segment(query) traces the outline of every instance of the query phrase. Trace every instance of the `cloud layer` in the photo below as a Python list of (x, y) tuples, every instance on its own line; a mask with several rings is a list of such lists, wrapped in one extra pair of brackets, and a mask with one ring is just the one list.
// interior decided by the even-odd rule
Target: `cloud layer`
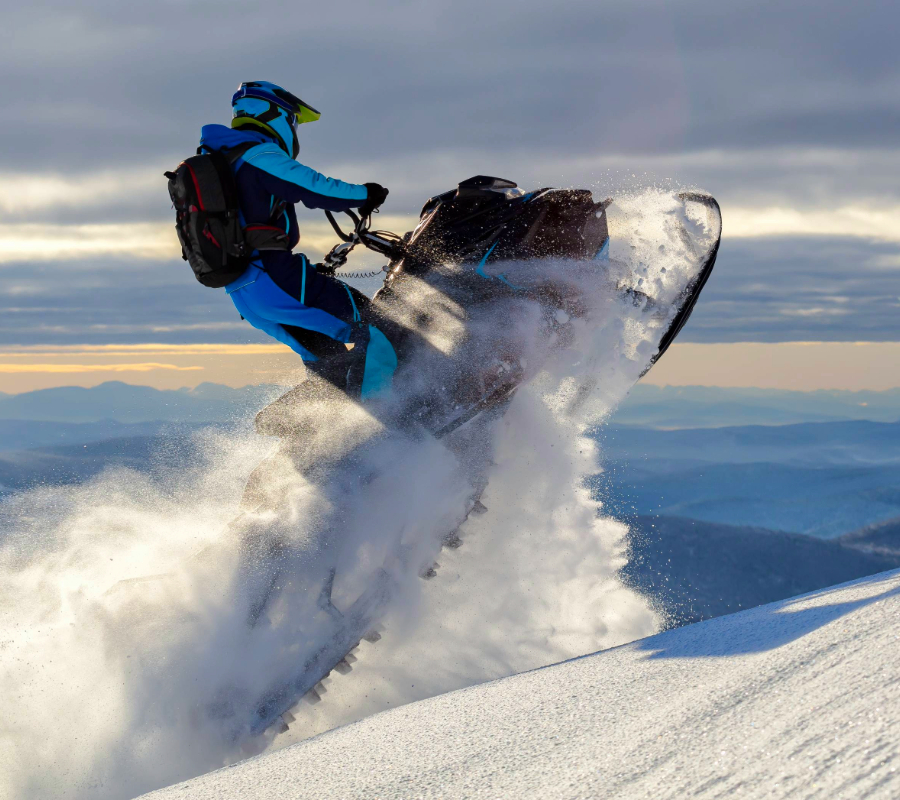
[[(782, 341), (896, 341), (900, 303), (900, 253), (895, 242), (832, 236), (812, 237), (733, 238), (724, 240), (715, 272), (680, 340), (693, 342)], [(223, 291), (208, 290), (198, 285), (184, 262), (110, 258), (87, 261), (14, 263), (0, 266), (0, 345), (88, 343), (102, 345), (150, 343), (271, 343), (270, 339), (242, 321)]]
[(366, 150), (383, 155), (422, 153), (465, 147), (491, 152), (520, 147), (576, 153), (616, 152), (651, 153), (781, 145), (858, 147), (893, 146), (900, 110), (895, 34), (900, 18), (896, 3), (866, 0), (849, 5), (834, 0), (688, 1), (674, 5), (661, 0), (543, 3), (532, 0), (500, 0), (487, 7), (475, 0), (369, 3), (353, 0), (330, 6), (274, 0), (263, 8), (246, 2), (164, 0), (151, 6), (87, 0), (76, 7), (58, 0), (7, 10), (0, 65), (13, 92), (4, 102), (5, 115), (18, 121), (5, 131), (4, 167), (21, 168), (24, 161), (65, 171), (73, 166), (128, 165), (182, 152), (202, 123), (229, 118), (229, 96), (239, 82), (264, 75), (285, 83), (324, 112), (323, 121), (305, 134), (311, 149), (329, 158)]
[[(562, 2), (442, 0), (300, 4), (274, 0), (264, 7), (234, 0), (164, 0), (152, 5), (48, 0), (5, 10), (0, 63), (5, 79), (3, 146), (0, 150), (0, 343), (262, 342), (219, 294), (195, 286), (177, 256), (162, 172), (194, 149), (201, 124), (229, 121), (231, 93), (242, 79), (279, 80), (324, 112), (321, 122), (302, 127), (302, 158), (323, 171), (351, 181), (377, 180), (391, 187), (390, 213), (414, 216), (426, 198), (477, 172), (505, 175), (525, 186), (579, 185), (603, 194), (630, 185), (676, 181), (705, 187), (723, 202), (726, 238), (717, 272), (684, 338), (695, 341), (895, 338), (900, 196), (896, 176), (900, 170), (900, 63), (895, 42), (900, 6), (881, 0), (863, 0), (850, 6), (833, 0), (732, 0)], [(319, 214), (303, 214), (304, 248), (316, 257), (330, 244)]]

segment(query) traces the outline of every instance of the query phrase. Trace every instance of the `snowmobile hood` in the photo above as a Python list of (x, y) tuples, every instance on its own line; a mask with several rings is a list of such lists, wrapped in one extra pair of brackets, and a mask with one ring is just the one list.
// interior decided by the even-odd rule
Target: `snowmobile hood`
[(200, 144), (214, 150), (229, 149), (248, 142), (262, 143), (275, 141), (273, 137), (261, 132), (246, 130), (238, 130), (219, 124), (202, 126)]

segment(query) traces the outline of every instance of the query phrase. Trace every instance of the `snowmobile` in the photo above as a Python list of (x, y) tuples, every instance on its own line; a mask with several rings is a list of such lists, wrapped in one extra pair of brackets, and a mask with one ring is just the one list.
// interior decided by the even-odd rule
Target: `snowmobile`
[[(467, 330), (462, 341), (454, 341), (452, 356), (434, 351), (429, 334), (440, 335), (449, 317), (462, 311), (468, 321), (503, 298), (526, 298), (537, 302), (546, 313), (548, 329), (557, 329), (561, 313), (567, 317), (579, 316), (580, 297), (545, 275), (540, 266), (548, 261), (568, 261), (569, 267), (609, 263), (610, 239), (606, 213), (612, 199), (594, 202), (591, 191), (546, 188), (526, 193), (511, 181), (478, 175), (460, 183), (457, 188), (429, 199), (423, 207), (417, 228), (401, 237), (391, 232), (370, 230), (371, 218), (362, 219), (347, 211), (355, 224), (352, 233), (344, 233), (331, 212), (325, 212), (341, 242), (325, 258), (325, 267), (340, 268), (357, 244), (390, 258), (383, 285), (371, 302), (356, 294), (364, 321), (371, 320), (385, 330), (398, 356), (397, 382), (405, 387), (406, 401), (395, 407), (394, 424), (418, 424), (439, 439), (483, 412), (507, 400), (526, 376), (508, 357), (510, 353), (501, 331), (486, 331), (487, 341)], [(700, 265), (692, 280), (682, 288), (676, 313), (669, 321), (648, 368), (664, 354), (687, 321), (716, 261), (722, 224), (718, 204), (709, 194), (681, 191), (679, 201), (703, 206), (714, 232), (702, 253), (695, 253)], [(297, 431), (290, 417), (290, 406), (306, 401), (315, 390), (327, 391), (313, 373), (305, 385), (285, 395), (257, 416), (257, 431), (265, 435), (290, 436)], [(632, 285), (619, 287), (633, 301), (653, 304), (653, 299)], [(412, 370), (429, 376), (429, 387), (419, 380), (416, 393), (409, 390)], [(434, 391), (435, 377), (441, 377), (441, 391)], [(680, 232), (693, 249), (688, 232)], [(351, 364), (358, 356), (354, 353), (346, 361)]]
[[(412, 563), (423, 554), (399, 546), (371, 569), (362, 584), (367, 588), (341, 605), (334, 595), (335, 576), (341, 574), (339, 515), (324, 523), (316, 548), (322, 569), (310, 571), (308, 541), (298, 550), (288, 534), (273, 532), (272, 519), (296, 518), (284, 511), (296, 474), (322, 494), (323, 504), (337, 506), (378, 476), (366, 454), (391, 437), (429, 437), (445, 443), (473, 467), (472, 492), (459, 518), (449, 521), (443, 546), (458, 547), (457, 529), (468, 515), (485, 510), (480, 501), (487, 461), (479, 429), (502, 413), (518, 388), (539, 373), (571, 341), (573, 327), (591, 315), (591, 293), (604, 291), (656, 319), (656, 348), (645, 371), (665, 353), (689, 318), (715, 264), (721, 233), (721, 213), (713, 196), (697, 191), (670, 193), (665, 221), (671, 247), (680, 248), (681, 273), (664, 281), (642, 280), (650, 259), (662, 246), (623, 260), (612, 256), (608, 213), (613, 200), (595, 201), (589, 190), (547, 188), (526, 192), (509, 180), (478, 175), (426, 201), (415, 229), (403, 235), (371, 229), (371, 220), (349, 213), (355, 227), (346, 233), (330, 212), (325, 212), (340, 240), (324, 262), (340, 273), (352, 249), (360, 245), (388, 258), (383, 285), (370, 302), (359, 298), (361, 320), (384, 332), (398, 358), (390, 390), (353, 400), (341, 388), (315, 374), (257, 415), (257, 432), (282, 439), (279, 450), (253, 473), (244, 495), (242, 516), (233, 527), (245, 543), (247, 620), (251, 628), (277, 626), (286, 645), (285, 660), (267, 670), (274, 678), (252, 704), (251, 719), (237, 719), (232, 704), (221, 705), (237, 739), (285, 729), (291, 710), (303, 697), (316, 702), (322, 690), (321, 681), (333, 670), (348, 672), (360, 640), (377, 638), (377, 626), (396, 588), (398, 572), (390, 564)], [(278, 602), (287, 591), (303, 600), (304, 613), (277, 611)], [(422, 578), (435, 574), (427, 560), (413, 565)], [(358, 367), (360, 354), (346, 351), (347, 373)], [(523, 336), (518, 321), (527, 315), (529, 336)], [(315, 572), (319, 584), (310, 585), (307, 577)]]

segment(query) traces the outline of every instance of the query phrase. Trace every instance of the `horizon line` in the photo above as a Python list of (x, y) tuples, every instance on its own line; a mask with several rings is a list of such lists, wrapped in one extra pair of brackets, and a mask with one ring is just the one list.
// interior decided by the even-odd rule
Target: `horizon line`
[[(770, 394), (815, 394), (819, 393), (852, 395), (859, 394), (877, 394), (900, 393), (900, 387), (893, 387), (882, 389), (861, 389), (857, 390), (820, 388), (807, 390), (749, 386), (721, 386), (713, 384), (657, 384), (638, 382), (630, 391), (642, 387), (659, 391), (670, 390), (682, 391), (693, 390), (713, 390), (723, 392), (752, 392)], [(88, 387), (72, 384), (62, 385), (18, 392), (8, 392), (0, 391), (0, 398), (16, 397), (27, 394), (73, 389), (88, 392), (102, 387), (114, 385), (146, 390), (159, 393), (168, 392), (191, 393), (202, 387), (214, 387), (236, 392), (248, 389), (289, 386), (275, 382), (249, 383), (239, 387), (213, 381), (204, 381), (194, 386), (162, 389), (146, 384), (135, 384), (120, 380), (107, 380)]]

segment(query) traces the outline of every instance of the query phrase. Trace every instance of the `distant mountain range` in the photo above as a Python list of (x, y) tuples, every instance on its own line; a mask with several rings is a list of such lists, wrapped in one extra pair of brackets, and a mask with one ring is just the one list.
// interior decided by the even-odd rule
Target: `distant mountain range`
[[(652, 599), (666, 616), (671, 627), (723, 615), (812, 591), (900, 566), (900, 525), (895, 524), (889, 539), (893, 552), (874, 552), (867, 549), (867, 534), (862, 532), (836, 540), (826, 541), (802, 535), (710, 523), (674, 517), (640, 517), (631, 520), (631, 558), (621, 574), (627, 583)], [(888, 543), (888, 536), (883, 536), (882, 545)]]
[[(754, 389), (725, 389), (713, 387), (662, 387), (638, 384), (611, 420), (615, 425), (635, 425), (654, 428), (704, 428), (749, 425), (772, 425), (845, 420), (900, 421), (900, 390), (877, 392), (796, 392)], [(0, 393), (0, 420), (28, 420), (79, 423), (112, 420), (121, 423), (168, 421), (197, 423), (230, 421), (250, 415), (283, 391), (283, 387), (264, 385), (236, 389), (207, 382), (193, 389), (166, 391), (112, 381), (91, 388), (63, 387), (12, 395)]]
[(900, 558), (900, 516), (843, 535), (838, 541), (848, 546), (867, 552)]
[(601, 444), (604, 457), (612, 460), (639, 463), (667, 460), (721, 463), (741, 463), (770, 462), (799, 466), (856, 465), (900, 464), (900, 423), (849, 420), (824, 423), (807, 423), (773, 426), (766, 425), (668, 430), (611, 425), (599, 429), (594, 433)]
[(661, 514), (732, 525), (749, 526), (831, 538), (900, 515), (900, 423), (842, 421), (779, 426), (745, 426), (729, 428), (666, 430), (613, 426), (596, 431), (605, 471), (591, 480), (597, 495), (616, 515), (644, 515)]
[(85, 444), (71, 444), (0, 453), (0, 497), (39, 486), (49, 486), (81, 483), (94, 477), (105, 469), (112, 467), (125, 467), (142, 472), (165, 469), (176, 469), (189, 462), (195, 451), (189, 434), (190, 428), (170, 428), (165, 435), (140, 435), (106, 439)]
[(724, 388), (700, 386), (679, 387), (638, 384), (613, 417), (612, 422), (619, 425), (635, 425), (658, 428), (701, 428), (752, 425), (777, 425), (844, 420), (863, 420), (894, 422), (900, 420), (900, 389), (877, 392), (818, 391), (803, 392), (748, 388)]
[[(623, 502), (618, 506), (605, 495), (606, 511), (629, 522), (632, 528), (631, 559), (621, 574), (630, 584), (653, 599), (675, 625), (736, 611), (900, 566), (900, 510), (880, 524), (860, 528), (854, 517), (872, 512), (872, 481), (895, 493), (894, 501), (900, 509), (900, 465), (861, 468), (789, 466), (772, 463), (740, 463), (739, 453), (731, 453), (738, 464), (701, 464), (690, 471), (681, 462), (660, 460), (671, 468), (671, 473), (644, 470), (641, 490), (648, 496), (661, 493), (674, 498), (664, 515), (637, 514)], [(166, 475), (191, 463), (196, 452), (191, 434), (195, 426), (166, 425), (159, 433), (106, 439), (84, 444), (66, 444), (0, 454), (0, 497), (36, 486), (80, 483), (113, 466)], [(819, 520), (819, 524), (843, 526), (832, 532), (846, 535), (827, 540), (791, 532), (684, 517), (699, 514), (722, 514), (726, 521), (753, 514), (782, 523), (793, 514)], [(614, 466), (603, 478), (638, 480), (638, 473)], [(785, 441), (816, 440), (804, 426), (797, 433), (787, 428)], [(717, 430), (723, 441), (741, 442), (747, 431)], [(681, 446), (681, 440), (654, 430), (663, 447)], [(822, 439), (834, 442), (843, 434), (829, 435), (830, 424), (822, 424)], [(140, 430), (141, 424), (119, 425), (119, 430)], [(662, 466), (651, 459), (646, 462), (658, 470)], [(655, 443), (651, 436), (643, 444)]]
[(828, 465), (823, 467), (786, 465), (768, 462), (737, 464), (648, 459), (637, 464), (625, 461), (607, 463), (605, 472), (591, 478), (591, 485), (597, 495), (616, 516), (659, 514), (686, 517), (709, 522), (765, 528), (829, 538), (900, 515), (900, 465), (856, 466)]
[(113, 439), (155, 435), (163, 433), (171, 433), (199, 427), (200, 424), (158, 421), (130, 423), (122, 423), (109, 419), (96, 422), (67, 423), (63, 422), (5, 419), (0, 419), (0, 452), (28, 450), (38, 448), (71, 445), (80, 445)]
[[(757, 527), (829, 538), (900, 516), (900, 423), (855, 420), (771, 426), (749, 426), (663, 430), (618, 424), (619, 415), (612, 424), (596, 430), (605, 472), (592, 479), (593, 489), (616, 516), (661, 514), (730, 525)], [(101, 454), (100, 442), (128, 441), (141, 452), (140, 437), (184, 435), (206, 425), (249, 428), (256, 411), (281, 392), (280, 386), (262, 386), (237, 389), (207, 383), (191, 391), (162, 391), (112, 382), (89, 389), (62, 388), (0, 398), (0, 481), (7, 492), (43, 483), (79, 481), (99, 471), (107, 463), (125, 463), (140, 468), (141, 460), (123, 445), (118, 452)], [(656, 404), (665, 402), (667, 391), (638, 386), (621, 411), (628, 419), (629, 403), (651, 396)], [(700, 395), (675, 388), (670, 392), (673, 406)], [(780, 398), (792, 394), (796, 406), (817, 404), (803, 393), (776, 393)], [(824, 402), (848, 404), (847, 393), (827, 393)], [(881, 393), (880, 412), (886, 413), (892, 393)], [(702, 390), (719, 396), (722, 390)]]
[[(33, 391), (15, 395), (0, 396), (0, 420), (25, 420), (70, 423), (85, 423), (111, 420), (120, 423), (171, 422), (190, 423), (229, 422), (252, 414), (283, 391), (280, 387), (268, 385), (243, 387), (238, 389), (211, 383), (203, 383), (193, 389), (161, 390), (114, 381), (110, 381), (91, 388), (63, 387)], [(6, 449), (1, 442), (0, 449)]]

